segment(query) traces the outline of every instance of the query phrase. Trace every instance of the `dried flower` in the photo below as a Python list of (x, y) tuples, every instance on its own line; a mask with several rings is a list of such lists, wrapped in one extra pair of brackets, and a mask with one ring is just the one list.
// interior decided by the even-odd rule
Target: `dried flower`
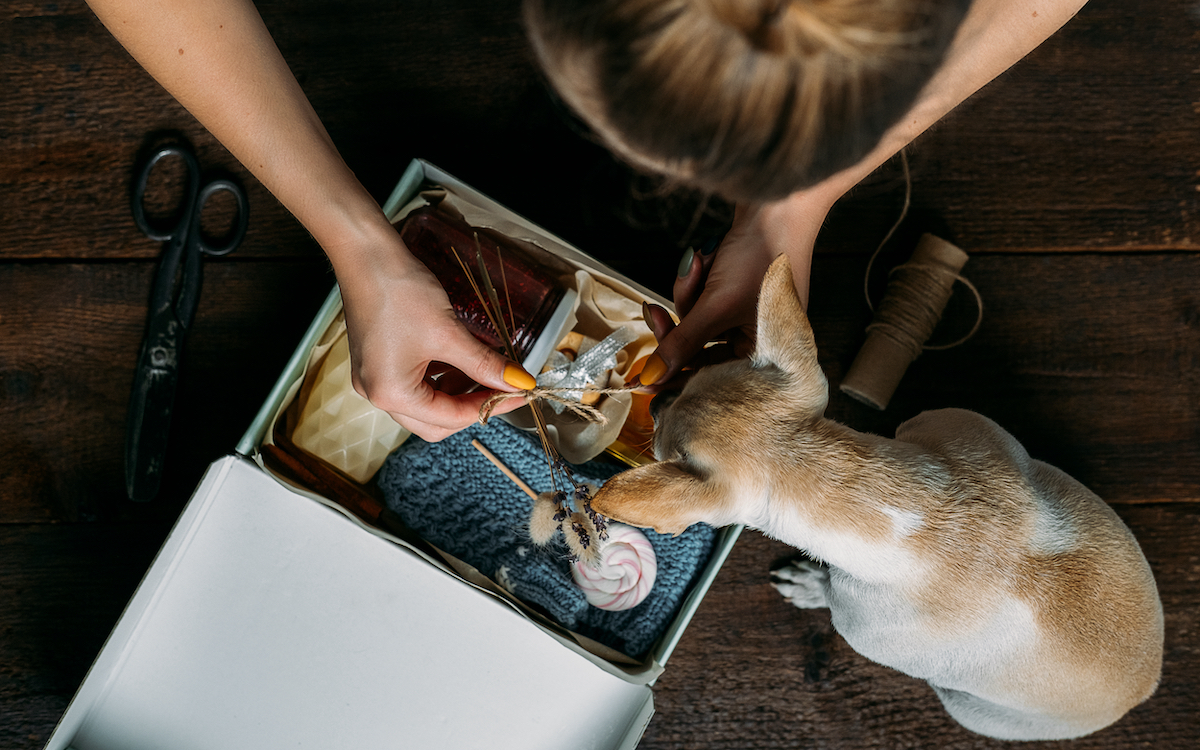
[(598, 565), (600, 558), (600, 545), (596, 540), (596, 532), (590, 520), (585, 513), (575, 512), (570, 515), (570, 532), (564, 535), (574, 560), (580, 561), (592, 567)]
[(555, 493), (549, 492), (543, 492), (534, 500), (530, 523), (530, 537), (535, 544), (542, 546), (550, 542), (562, 521), (558, 516), (558, 506), (554, 498)]
[(584, 511), (592, 522), (596, 530), (598, 539), (605, 542), (608, 538), (608, 521), (605, 517), (594, 510), (591, 504), (590, 494), (582, 505)]
[(560, 490), (551, 493), (552, 499), (554, 504), (555, 510), (553, 517), (554, 522), (561, 524), (568, 517), (570, 510), (567, 504), (567, 497), (566, 493)]

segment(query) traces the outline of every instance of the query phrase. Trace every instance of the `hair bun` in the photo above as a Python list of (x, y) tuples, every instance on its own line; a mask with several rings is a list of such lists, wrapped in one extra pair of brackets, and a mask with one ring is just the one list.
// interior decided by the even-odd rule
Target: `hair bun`
[(579, 0), (525, 0), (526, 19), (537, 56), (552, 84), (612, 150), (635, 165), (734, 201), (761, 202), (776, 200), (813, 185), (861, 161), (912, 106), (942, 60), (971, 0)]

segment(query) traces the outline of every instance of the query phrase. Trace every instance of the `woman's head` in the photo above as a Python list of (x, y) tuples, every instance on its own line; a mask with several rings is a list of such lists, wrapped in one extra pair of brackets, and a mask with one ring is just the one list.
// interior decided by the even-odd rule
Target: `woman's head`
[(760, 201), (776, 199), (820, 181), (860, 161), (908, 109), (941, 60), (970, 0), (525, 0), (526, 24), (539, 59), (553, 86), (613, 150), (633, 163), (734, 200)]

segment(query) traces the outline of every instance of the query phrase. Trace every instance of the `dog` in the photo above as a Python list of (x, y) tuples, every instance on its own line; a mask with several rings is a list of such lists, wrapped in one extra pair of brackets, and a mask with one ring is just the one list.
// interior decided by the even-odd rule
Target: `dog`
[(824, 417), (829, 388), (818, 361), (812, 330), (794, 289), (787, 256), (780, 256), (765, 275), (758, 302), (756, 347), (752, 358), (701, 368), (673, 400), (656, 397), (654, 451), (658, 461), (615, 475), (596, 493), (592, 508), (611, 519), (676, 534), (693, 524), (743, 524), (795, 547), (811, 558), (777, 572), (776, 588), (798, 608), (830, 608), (834, 628), (863, 656), (929, 683), (953, 719), (975, 733), (1009, 741), (1077, 738), (1110, 725), (1154, 692), (1160, 679), (1164, 636), (1162, 609), (1152, 572), (1132, 533), (1104, 501), (1060, 470), (1031, 458), (1015, 438), (989, 419), (964, 409), (927, 411), (899, 426), (894, 440), (860, 433)]

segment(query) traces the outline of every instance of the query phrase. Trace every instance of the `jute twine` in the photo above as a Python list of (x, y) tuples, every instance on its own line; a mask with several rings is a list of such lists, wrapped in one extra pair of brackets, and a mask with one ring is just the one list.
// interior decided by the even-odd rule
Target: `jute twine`
[(568, 398), (565, 394), (588, 394), (607, 395), (632, 392), (640, 389), (641, 385), (630, 385), (619, 387), (595, 388), (570, 388), (540, 387), (514, 392), (496, 392), (480, 406), (479, 423), (486, 425), (490, 419), (496, 406), (503, 401), (513, 398), (523, 398), (531, 400), (543, 400), (560, 404), (577, 416), (587, 421), (602, 425), (607, 424), (608, 418), (600, 409), (581, 402), (575, 398)]
[[(890, 273), (887, 293), (874, 312), (874, 318), (866, 329), (867, 333), (877, 331), (887, 336), (909, 352), (914, 361), (923, 350), (943, 350), (958, 346), (970, 339), (978, 330), (982, 321), (982, 299), (976, 287), (965, 277), (953, 273), (943, 265), (928, 263), (908, 262), (893, 269)], [(943, 311), (937, 295), (948, 279), (963, 283), (976, 297), (979, 313), (973, 326), (964, 336), (948, 344), (932, 345), (927, 344), (941, 318)]]
[[(877, 309), (870, 296), (869, 285), (872, 267), (883, 248), (904, 220), (910, 207), (912, 182), (906, 151), (901, 149), (900, 154), (905, 182), (904, 202), (899, 216), (870, 258), (864, 276), (864, 297), (874, 316), (865, 332), (877, 331), (889, 337), (910, 353), (914, 361), (923, 350), (945, 350), (959, 346), (971, 338), (981, 326), (983, 315), (983, 301), (979, 291), (968, 279), (941, 265), (911, 261), (897, 266), (890, 271), (887, 291)], [(950, 343), (938, 345), (927, 344), (941, 318), (943, 308), (937, 302), (947, 280), (960, 282), (970, 290), (976, 299), (978, 313), (975, 323), (965, 335)]]

